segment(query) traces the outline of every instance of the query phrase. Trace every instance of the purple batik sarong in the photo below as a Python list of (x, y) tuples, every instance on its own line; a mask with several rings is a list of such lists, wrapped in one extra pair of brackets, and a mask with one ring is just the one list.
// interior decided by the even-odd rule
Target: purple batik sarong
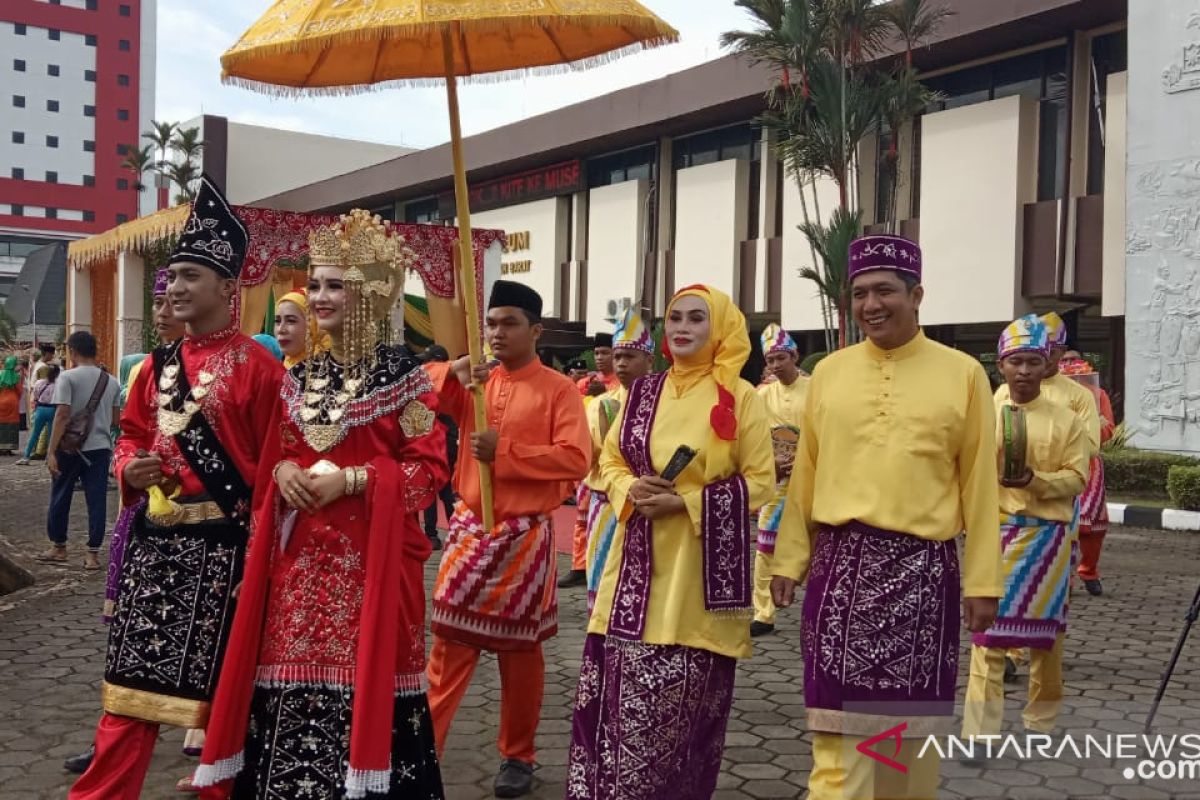
[(640, 800), (708, 800), (713, 796), (720, 769), (726, 728), (732, 700), (736, 661), (732, 658), (680, 645), (654, 645), (591, 634), (586, 639), (575, 702), (566, 789), (566, 800), (614, 800), (619, 797)]
[(122, 508), (115, 523), (110, 540), (109, 560), (107, 569), (105, 599), (102, 620), (106, 625), (111, 622), (115, 613), (115, 608), (119, 595), (125, 548), (134, 519), (139, 511), (147, 504), (143, 498), (133, 505)]
[[(743, 475), (736, 475), (709, 483), (702, 491), (702, 517), (700, 534), (702, 542), (704, 603), (706, 611), (750, 616), (751, 611), (751, 579), (750, 516), (748, 488)], [(649, 604), (652, 571), (652, 521), (636, 512), (627, 521), (621, 555), (622, 559), (608, 626), (608, 635), (639, 641), (644, 631)], [(650, 456), (650, 435), (667, 375), (663, 373), (638, 379), (631, 388), (619, 436), (620, 450), (631, 472), (638, 477), (657, 474)]]
[(820, 732), (864, 736), (875, 735), (902, 721), (907, 723), (909, 736), (939, 732), (953, 713), (959, 649), (960, 603), (959, 563), (954, 541), (930, 541), (853, 522), (843, 526), (821, 528), (815, 544), (802, 607), (802, 640), (805, 674), (804, 689), (809, 729)]

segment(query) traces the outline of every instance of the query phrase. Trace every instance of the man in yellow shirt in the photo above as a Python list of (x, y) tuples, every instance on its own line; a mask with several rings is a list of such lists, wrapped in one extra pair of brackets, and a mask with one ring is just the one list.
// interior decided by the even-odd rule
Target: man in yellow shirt
[(1062, 701), (1062, 648), (1066, 627), (1068, 588), (1071, 576), (1072, 542), (1068, 529), (1075, 516), (1074, 497), (1083, 489), (1088, 468), (1089, 445), (1082, 421), (1066, 406), (1049, 401), (1042, 390), (1042, 378), (1049, 360), (1047, 328), (1035, 315), (1028, 315), (1007, 326), (1000, 339), (997, 358), (1008, 389), (1006, 401), (997, 391), (998, 435), (1006, 467), (1000, 477), (1000, 527), (1005, 588), (995, 623), (986, 632), (974, 633), (969, 681), (964, 710), (963, 738), (999, 734), (1003, 720), (1005, 653), (1011, 647), (1030, 647), (1031, 661), (1029, 700), (1022, 717), (1026, 729), (1041, 733), (1052, 733)]
[[(961, 594), (963, 623), (973, 632), (985, 631), (993, 622), (1001, 593), (995, 422), (990, 383), (978, 360), (926, 339), (917, 320), (923, 294), (920, 251), (916, 244), (897, 236), (865, 236), (851, 244), (849, 266), (853, 316), (869, 341), (830, 354), (813, 373), (774, 560), (773, 599), (782, 608), (794, 603), (796, 584), (807, 577), (802, 616), (807, 721), (815, 734), (809, 787), (812, 800), (859, 798), (934, 798), (940, 766), (935, 754), (917, 757), (926, 734), (943, 731), (953, 714), (958, 656)], [(899, 753), (880, 766), (871, 742), (885, 740), (880, 751), (892, 755), (891, 741), (899, 744)], [(961, 568), (954, 540), (967, 532)]]
[(599, 458), (605, 441), (634, 381), (651, 373), (653, 366), (654, 340), (636, 311), (629, 309), (618, 325), (612, 340), (612, 359), (614, 374), (619, 381), (618, 387), (593, 400), (585, 410), (592, 442), (593, 460), (592, 469), (584, 482), (590, 493), (586, 519), (586, 578), (588, 590), (588, 607), (590, 613), (618, 524), (617, 516), (609, 501), (599, 470)]
[(767, 376), (773, 379), (758, 388), (759, 395), (764, 399), (770, 420), (778, 483), (776, 497), (759, 512), (754, 581), (754, 617), (750, 627), (752, 638), (774, 632), (776, 608), (771, 598), (772, 557), (795, 452), (795, 447), (806, 400), (809, 378), (799, 370), (799, 350), (792, 337), (773, 322), (763, 332), (761, 338), (762, 351), (767, 365)]

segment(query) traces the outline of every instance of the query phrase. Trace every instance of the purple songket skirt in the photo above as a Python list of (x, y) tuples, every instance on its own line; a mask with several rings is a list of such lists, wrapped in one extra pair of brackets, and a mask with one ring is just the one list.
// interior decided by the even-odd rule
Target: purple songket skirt
[(102, 617), (104, 624), (110, 623), (113, 617), (116, 603), (118, 599), (123, 566), (125, 549), (133, 522), (139, 510), (145, 506), (146, 502), (143, 498), (131, 506), (122, 508), (115, 523), (110, 540), (109, 560), (107, 569), (104, 611)]
[(736, 660), (704, 650), (676, 645), (656, 645), (590, 633), (586, 639), (575, 703), (566, 791), (566, 800), (709, 800), (716, 790), (734, 685)]
[(853, 522), (843, 526), (821, 529), (816, 540), (802, 606), (802, 642), (805, 672), (804, 686), (808, 727), (816, 732), (872, 737), (899, 723), (907, 722), (909, 736), (940, 732), (953, 714), (959, 650), (960, 603), (959, 563), (954, 541), (930, 541)]

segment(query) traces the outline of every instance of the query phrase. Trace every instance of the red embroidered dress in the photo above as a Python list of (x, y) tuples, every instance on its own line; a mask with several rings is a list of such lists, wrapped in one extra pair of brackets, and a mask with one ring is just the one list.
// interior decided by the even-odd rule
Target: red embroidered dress
[[(280, 456), (306, 470), (323, 460), (340, 467), (368, 466), (368, 488), (364, 494), (343, 497), (311, 515), (282, 506), (274, 481), (258, 488), (273, 498), (258, 519), (272, 518), (256, 531), (231, 646), (229, 676), (222, 676), (209, 738), (196, 782), (201, 785), (236, 777), (233, 797), (308, 796), (294, 789), (309, 786), (313, 797), (357, 797), (363, 788), (393, 797), (442, 797), (425, 692), (425, 668), (423, 564), (432, 550), (416, 515), (436, 499), (437, 490), (448, 478), (444, 431), (434, 418), (437, 401), (427, 376), (404, 351), (379, 345), (364, 390), (347, 404), (333, 445), (321, 453), (304, 437), (308, 421), (329, 425), (329, 419), (304, 420), (305, 371), (315, 362), (302, 362), (285, 375), (278, 432)], [(356, 770), (354, 747), (370, 738), (387, 751), (387, 732), (391, 730), (391, 770)], [(245, 747), (220, 750), (230, 731), (240, 731)], [(329, 378), (340, 387), (343, 370), (324, 353)], [(244, 687), (253, 675), (252, 698)], [(380, 703), (357, 698), (365, 692)]]

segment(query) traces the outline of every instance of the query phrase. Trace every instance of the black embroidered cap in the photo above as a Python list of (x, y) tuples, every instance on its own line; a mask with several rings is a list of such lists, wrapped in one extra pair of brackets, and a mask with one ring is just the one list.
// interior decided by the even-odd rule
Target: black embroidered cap
[(497, 280), (493, 285), (488, 305), (489, 309), (499, 307), (514, 307), (522, 309), (540, 320), (542, 314), (543, 302), (541, 297), (535, 290), (524, 284), (517, 282), (502, 280)]
[(613, 334), (604, 332), (598, 332), (594, 338), (594, 347), (599, 348), (612, 348), (614, 340)]
[(198, 191), (185, 227), (168, 262), (168, 266), (183, 262), (193, 262), (209, 267), (225, 278), (239, 279), (249, 243), (248, 231), (218, 188), (207, 175), (202, 175)]

